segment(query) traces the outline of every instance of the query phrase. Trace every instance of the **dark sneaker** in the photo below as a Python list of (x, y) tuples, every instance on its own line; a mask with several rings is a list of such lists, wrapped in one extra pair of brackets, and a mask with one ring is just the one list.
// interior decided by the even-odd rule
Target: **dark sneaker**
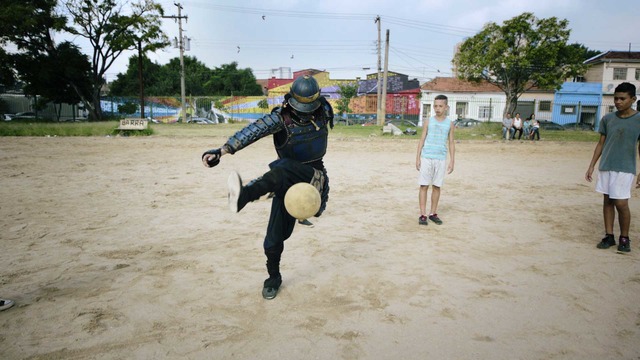
[(262, 295), (264, 299), (269, 299), (267, 300), (273, 299), (276, 297), (280, 286), (282, 282), (282, 280), (281, 276), (276, 277), (278, 278), (269, 278), (264, 281), (264, 287), (263, 285)]
[(619, 239), (618, 251), (623, 252), (630, 252), (630, 240), (629, 238), (621, 237)]
[(306, 219), (303, 220), (297, 220), (298, 224), (306, 226), (311, 228), (315, 225)]
[(242, 188), (242, 180), (237, 172), (233, 171), (229, 176), (227, 186), (228, 184), (228, 202), (230, 210), (236, 214), (239, 210), (239, 201), (240, 195)]
[(613, 235), (607, 234), (601, 241), (601, 242), (597, 244), (597, 248), (602, 249), (607, 249), (612, 246), (615, 246), (616, 244), (615, 238)]
[(419, 225), (428, 225), (427, 217), (425, 215), (421, 215), (419, 218)]
[(443, 223), (441, 219), (436, 215), (438, 214), (433, 214), (429, 216), (428, 219), (438, 225), (441, 225)]

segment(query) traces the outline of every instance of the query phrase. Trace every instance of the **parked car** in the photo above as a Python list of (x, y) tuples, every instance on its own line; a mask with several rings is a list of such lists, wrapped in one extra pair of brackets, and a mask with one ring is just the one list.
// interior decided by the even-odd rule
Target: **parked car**
[(561, 125), (551, 121), (545, 120), (539, 120), (540, 128), (542, 130), (565, 130), (565, 128)]
[(3, 121), (10, 121), (12, 120), (12, 116), (8, 114), (2, 114), (2, 117)]
[(563, 125), (564, 128), (568, 130), (589, 130), (593, 131), (594, 130), (594, 126), (593, 124), (583, 123), (577, 123), (573, 122), (575, 123), (568, 123)]
[(478, 125), (482, 123), (482, 122), (478, 120), (472, 119), (462, 118), (464, 119), (458, 119), (453, 122), (453, 124), (456, 128), (465, 127), (473, 127)]
[(200, 117), (192, 117), (188, 122), (188, 123), (203, 124), (203, 125), (214, 124), (214, 122), (206, 118)]
[(18, 112), (20, 113), (16, 113), (12, 118), (13, 119), (35, 119), (36, 117), (36, 116), (35, 112)]

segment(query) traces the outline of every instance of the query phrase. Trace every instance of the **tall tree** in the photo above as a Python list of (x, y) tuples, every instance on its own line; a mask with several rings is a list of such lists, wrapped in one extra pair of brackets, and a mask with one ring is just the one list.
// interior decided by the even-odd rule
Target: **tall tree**
[(546, 89), (558, 89), (566, 79), (583, 74), (585, 70), (581, 52), (577, 48), (567, 45), (570, 33), (567, 20), (559, 20), (555, 17), (538, 19), (531, 13), (524, 13), (504, 22), (502, 26), (492, 22), (487, 24), (479, 33), (463, 42), (453, 61), (461, 78), (473, 81), (485, 80), (497, 86), (505, 92), (508, 105), (504, 112), (513, 112), (517, 105), (518, 98), (526, 91), (534, 87)]
[(76, 103), (87, 97), (87, 91), (89, 79), (87, 75), (88, 63), (86, 56), (82, 55), (76, 46), (68, 42), (56, 44), (54, 40), (55, 33), (64, 31), (66, 22), (66, 17), (56, 13), (56, 0), (28, 0), (22, 1), (0, 0), (0, 43), (11, 43), (16, 46), (17, 52), (9, 53), (2, 49), (0, 56), (3, 64), (0, 68), (0, 75), (4, 84), (11, 84), (17, 78), (25, 83), (24, 91), (30, 95), (40, 95), (59, 104), (63, 102)]
[(45, 101), (50, 101), (57, 105), (57, 115), (59, 121), (62, 104), (76, 104), (90, 97), (91, 93), (90, 66), (87, 56), (81, 53), (77, 46), (69, 42), (64, 42), (44, 54), (35, 55), (31, 53), (21, 53), (16, 55), (16, 68), (25, 84), (23, 91), (28, 95), (43, 97)]
[(114, 0), (66, 0), (65, 5), (75, 26), (68, 27), (68, 32), (86, 38), (92, 46), (91, 69), (93, 84), (91, 101), (88, 107), (91, 119), (101, 119), (102, 115), (100, 104), (100, 92), (105, 80), (104, 79), (105, 74), (115, 61), (124, 51), (136, 49), (139, 41), (145, 44), (143, 52), (152, 51), (166, 47), (169, 43), (167, 38), (161, 29), (161, 17), (164, 13), (163, 8), (152, 0), (140, 0), (136, 2), (127, 1), (121, 2)]

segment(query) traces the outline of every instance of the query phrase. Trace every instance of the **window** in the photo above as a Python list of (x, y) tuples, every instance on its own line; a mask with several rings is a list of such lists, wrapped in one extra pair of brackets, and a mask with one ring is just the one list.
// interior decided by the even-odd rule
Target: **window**
[(458, 118), (461, 118), (466, 117), (467, 114), (468, 102), (457, 102), (456, 105), (456, 114)]
[(573, 114), (577, 111), (576, 110), (574, 105), (562, 105), (561, 109), (561, 113), (564, 114)]
[(614, 68), (613, 76), (613, 80), (626, 80), (627, 76), (627, 68)]
[(479, 106), (478, 117), (481, 119), (487, 119), (491, 118), (492, 112), (492, 106)]
[(551, 101), (540, 101), (538, 105), (538, 110), (541, 111), (551, 111)]
[(423, 109), (422, 118), (423, 120), (428, 119), (430, 118), (431, 106), (431, 104), (423, 104)]
[(636, 68), (638, 69), (635, 69), (635, 78), (636, 80), (640, 80), (640, 68)]

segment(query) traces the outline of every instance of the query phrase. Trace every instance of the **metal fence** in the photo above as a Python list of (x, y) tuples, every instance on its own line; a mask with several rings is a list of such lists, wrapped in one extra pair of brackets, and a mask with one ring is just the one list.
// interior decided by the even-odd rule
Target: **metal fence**
[[(518, 112), (524, 120), (534, 114), (538, 120), (549, 120), (559, 124), (578, 123), (592, 124), (595, 128), (599, 120), (608, 113), (615, 111), (612, 97), (596, 98), (592, 100), (578, 99), (564, 99), (558, 100), (548, 97), (528, 97), (520, 99), (514, 113)], [(214, 123), (257, 119), (263, 116), (282, 103), (284, 97), (248, 96), (211, 96), (209, 97), (188, 97), (186, 107), (186, 120), (201, 119)], [(487, 122), (500, 122), (507, 106), (504, 97), (449, 96), (449, 118), (469, 118)], [(426, 96), (422, 98), (391, 94), (386, 100), (386, 116), (387, 120), (400, 119), (417, 122), (431, 115), (433, 100)], [(144, 117), (152, 118), (162, 122), (170, 122), (183, 121), (182, 106), (180, 97), (144, 97)], [(103, 113), (110, 117), (142, 117), (142, 103), (138, 97), (108, 97), (102, 97), (101, 104)], [(363, 123), (376, 121), (377, 101), (375, 95), (352, 99), (350, 104), (351, 112), (344, 114), (336, 114), (337, 119), (350, 123)], [(67, 120), (86, 119), (87, 113), (80, 104), (63, 104), (61, 108), (48, 104), (36, 112), (37, 116), (43, 118)], [(35, 112), (37, 98), (20, 95), (4, 94), (0, 96), (8, 113)], [(336, 100), (330, 100), (336, 110)]]

